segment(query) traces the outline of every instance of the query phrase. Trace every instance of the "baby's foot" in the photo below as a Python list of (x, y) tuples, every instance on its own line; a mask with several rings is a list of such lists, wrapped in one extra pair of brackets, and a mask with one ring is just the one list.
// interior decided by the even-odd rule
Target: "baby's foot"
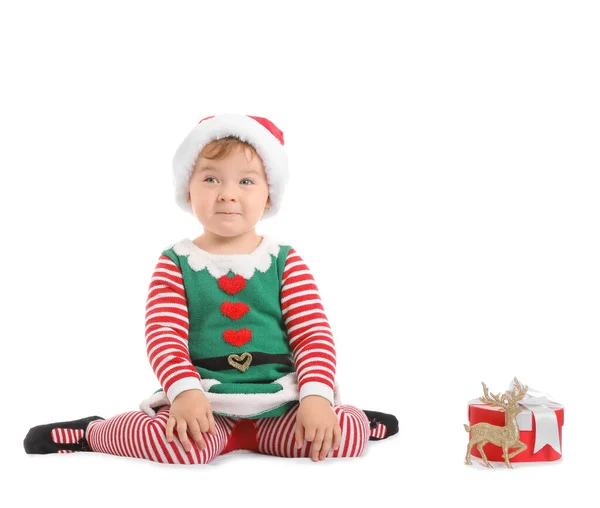
[(370, 424), (370, 429), (369, 440), (380, 440), (385, 439), (397, 433), (399, 428), (397, 418), (393, 415), (375, 411), (363, 410), (363, 411), (368, 417)]
[(25, 438), (23, 443), (26, 453), (31, 454), (68, 453), (79, 451), (92, 451), (86, 439), (85, 434), (88, 424), (92, 421), (105, 419), (98, 416), (92, 416), (83, 419), (72, 421), (41, 425), (31, 428)]

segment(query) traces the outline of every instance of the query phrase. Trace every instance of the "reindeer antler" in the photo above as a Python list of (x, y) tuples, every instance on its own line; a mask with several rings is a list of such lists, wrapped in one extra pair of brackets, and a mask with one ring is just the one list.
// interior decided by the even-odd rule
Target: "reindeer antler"
[(500, 394), (490, 394), (489, 395), (487, 385), (483, 381), (482, 383), (484, 394), (484, 396), (478, 399), (483, 402), (492, 406), (496, 406), (501, 407), (505, 409), (508, 407), (509, 402), (504, 393), (501, 398)]
[(510, 404), (513, 405), (524, 398), (528, 389), (528, 387), (520, 384), (520, 383), (515, 376), (514, 381), (514, 387), (510, 392), (506, 392), (507, 399), (508, 399)]

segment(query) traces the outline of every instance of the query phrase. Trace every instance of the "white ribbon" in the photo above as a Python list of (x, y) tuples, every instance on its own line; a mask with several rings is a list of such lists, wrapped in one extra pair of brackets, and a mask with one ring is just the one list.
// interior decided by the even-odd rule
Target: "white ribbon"
[[(564, 407), (552, 399), (549, 395), (531, 388), (528, 388), (525, 398), (518, 403), (525, 408), (517, 417), (517, 423), (520, 430), (528, 431), (532, 430), (532, 418), (535, 418), (536, 430), (534, 450), (534, 454), (548, 444), (557, 452), (561, 454), (558, 419), (554, 410)], [(509, 387), (509, 391), (514, 388), (514, 379)]]
[[(546, 394), (533, 389), (529, 388), (523, 400), (518, 403), (524, 408), (522, 412), (517, 415), (517, 424), (520, 431), (532, 431), (532, 418), (535, 418), (536, 428), (534, 454), (548, 444), (556, 451), (560, 454), (561, 450), (559, 434), (559, 427), (555, 409), (564, 407), (555, 401)], [(474, 404), (485, 404), (479, 399), (474, 399), (469, 401), (469, 405)], [(508, 391), (511, 391), (514, 387), (514, 381), (513, 379)]]

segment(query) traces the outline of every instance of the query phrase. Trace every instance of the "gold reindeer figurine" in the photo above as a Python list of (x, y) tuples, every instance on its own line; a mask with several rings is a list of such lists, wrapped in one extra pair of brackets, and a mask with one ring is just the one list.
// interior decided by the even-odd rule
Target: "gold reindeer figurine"
[[(491, 466), (483, 450), (483, 446), (489, 442), (503, 449), (503, 457), (508, 468), (513, 468), (508, 460), (526, 449), (527, 445), (519, 440), (520, 435), (515, 416), (523, 410), (517, 403), (524, 398), (528, 388), (521, 385), (515, 377), (513, 390), (502, 395), (489, 394), (487, 386), (482, 382), (484, 394), (479, 400), (492, 406), (499, 407), (506, 413), (506, 421), (505, 426), (498, 426), (483, 422), (470, 426), (464, 425), (466, 431), (471, 433), (464, 464), (472, 465), (470, 453), (475, 443), (487, 468)], [(508, 450), (515, 447), (519, 449), (509, 454)]]

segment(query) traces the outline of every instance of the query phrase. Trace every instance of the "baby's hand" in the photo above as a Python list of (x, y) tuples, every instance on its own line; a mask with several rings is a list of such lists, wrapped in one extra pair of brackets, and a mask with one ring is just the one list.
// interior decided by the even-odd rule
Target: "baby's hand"
[(312, 461), (324, 460), (327, 456), (333, 444), (333, 450), (338, 450), (341, 443), (341, 429), (336, 415), (328, 400), (318, 395), (311, 395), (303, 398), (297, 411), (295, 434), (297, 448), (301, 448), (305, 440), (312, 443), (311, 452)]
[(169, 442), (173, 441), (173, 428), (176, 426), (179, 438), (186, 452), (190, 452), (192, 447), (187, 435), (188, 429), (200, 450), (206, 449), (206, 445), (201, 432), (210, 432), (211, 435), (216, 435), (215, 423), (210, 403), (203, 392), (197, 389), (191, 389), (180, 393), (173, 402), (170, 408), (170, 415), (166, 427), (166, 435)]

